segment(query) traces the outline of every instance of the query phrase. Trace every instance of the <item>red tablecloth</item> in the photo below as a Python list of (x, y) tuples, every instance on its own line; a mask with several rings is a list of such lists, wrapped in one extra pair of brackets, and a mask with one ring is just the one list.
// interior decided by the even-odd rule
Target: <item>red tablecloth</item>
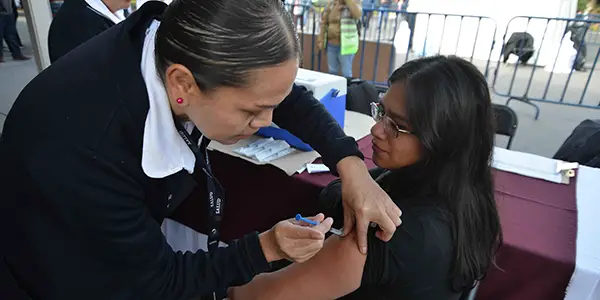
[[(562, 299), (575, 265), (576, 215), (575, 184), (561, 185), (501, 171), (495, 171), (496, 194), (504, 235), (504, 243), (499, 252), (497, 263), (502, 270), (492, 268), (479, 290), (477, 299), (520, 300), (545, 300)], [(297, 213), (308, 215), (317, 213), (316, 198), (322, 187), (335, 178), (328, 173), (288, 176), (282, 171), (272, 166), (260, 166), (217, 152), (211, 152), (211, 160), (215, 174), (226, 191), (225, 215), (221, 229), (223, 241), (238, 238), (251, 231), (264, 231), (283, 219), (293, 217)], [(206, 232), (207, 203), (203, 200), (206, 194), (205, 190), (199, 189), (178, 208), (172, 218), (200, 232)], [(365, 155), (367, 165), (373, 167), (370, 137), (359, 141), (359, 146)]]
[(500, 248), (497, 259), (497, 264), (502, 270), (492, 267), (478, 292), (478, 299), (527, 300), (554, 300), (564, 299), (565, 292), (575, 267), (575, 259), (577, 228), (576, 189), (574, 180), (568, 185), (558, 184), (505, 172), (497, 171), (495, 175), (496, 200), (498, 205), (504, 237), (504, 245)]

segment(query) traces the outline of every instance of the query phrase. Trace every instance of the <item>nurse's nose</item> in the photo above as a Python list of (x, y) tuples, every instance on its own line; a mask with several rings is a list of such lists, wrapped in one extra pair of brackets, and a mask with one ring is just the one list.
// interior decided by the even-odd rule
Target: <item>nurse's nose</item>
[(274, 110), (270, 109), (262, 112), (253, 119), (250, 123), (250, 127), (257, 129), (270, 126), (272, 123), (273, 111)]

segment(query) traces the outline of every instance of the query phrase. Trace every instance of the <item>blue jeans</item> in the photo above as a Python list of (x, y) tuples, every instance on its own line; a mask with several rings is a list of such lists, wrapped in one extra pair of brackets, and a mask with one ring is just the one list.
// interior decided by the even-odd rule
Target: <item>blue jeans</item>
[(345, 55), (341, 55), (341, 49), (339, 45), (334, 45), (328, 42), (327, 47), (327, 58), (329, 73), (335, 75), (339, 75), (340, 71), (344, 77), (353, 77), (352, 72), (352, 66), (354, 54)]

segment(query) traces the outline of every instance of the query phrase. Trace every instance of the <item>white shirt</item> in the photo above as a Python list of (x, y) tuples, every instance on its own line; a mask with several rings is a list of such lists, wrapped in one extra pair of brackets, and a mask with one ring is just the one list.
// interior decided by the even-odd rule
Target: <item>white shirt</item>
[[(142, 159), (142, 168), (145, 174), (152, 178), (163, 178), (176, 173), (184, 169), (191, 174), (193, 173), (196, 159), (194, 154), (179, 134), (174, 124), (172, 112), (165, 87), (156, 69), (154, 52), (156, 35), (160, 22), (155, 19), (146, 31), (143, 48), (141, 63), (142, 75), (146, 85), (149, 101), (149, 109), (145, 123), (143, 140)], [(185, 127), (190, 133), (193, 128), (193, 124), (189, 123)]]
[(102, 0), (85, 0), (88, 6), (94, 11), (98, 14), (107, 18), (116, 24), (117, 24), (124, 20), (125, 18), (124, 13), (123, 15), (123, 10), (120, 10), (113, 14), (110, 10)]

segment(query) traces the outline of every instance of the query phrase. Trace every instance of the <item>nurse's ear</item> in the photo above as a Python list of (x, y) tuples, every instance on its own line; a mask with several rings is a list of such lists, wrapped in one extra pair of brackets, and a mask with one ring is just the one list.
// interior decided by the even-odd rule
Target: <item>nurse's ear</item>
[(172, 64), (167, 69), (165, 73), (165, 85), (170, 101), (173, 102), (177, 99), (184, 99), (184, 101), (177, 101), (177, 106), (183, 108), (187, 106), (195, 104), (201, 94), (198, 86), (190, 70), (186, 67), (180, 64)]

